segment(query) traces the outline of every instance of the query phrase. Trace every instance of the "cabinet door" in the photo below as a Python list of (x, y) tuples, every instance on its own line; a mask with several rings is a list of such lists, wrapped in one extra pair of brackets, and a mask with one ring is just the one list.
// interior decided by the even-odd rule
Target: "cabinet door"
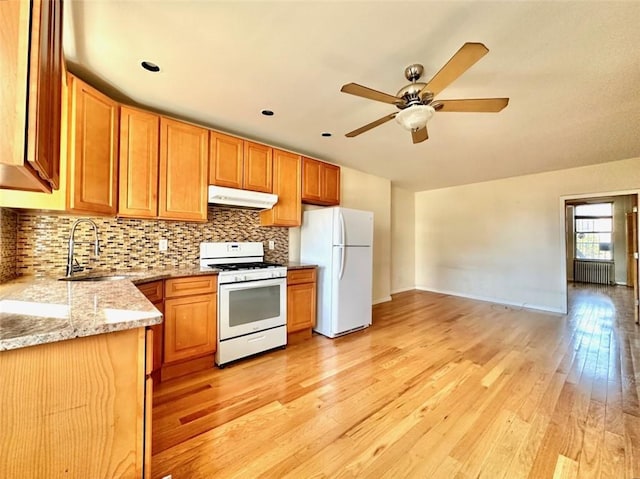
[(336, 206), (340, 204), (340, 167), (324, 163), (321, 170), (322, 174), (322, 192), (321, 197), (325, 205), (334, 205)]
[(272, 193), (272, 177), (273, 149), (265, 145), (244, 141), (244, 164), (243, 189), (261, 192)]
[(157, 115), (126, 107), (121, 107), (120, 114), (119, 194), (118, 209), (118, 214), (122, 216), (148, 218), (156, 217), (158, 209), (158, 167), (159, 119)]
[(273, 193), (278, 195), (278, 203), (271, 209), (260, 213), (261, 226), (299, 226), (301, 223), (301, 157), (292, 153), (274, 149), (273, 154)]
[(160, 123), (160, 175), (158, 216), (165, 219), (206, 221), (207, 215), (208, 134), (208, 130), (181, 122), (162, 117)]
[(169, 299), (165, 300), (164, 362), (168, 363), (195, 358), (208, 353), (214, 352), (216, 347), (216, 294), (208, 294), (181, 298)]
[(116, 196), (117, 192), (116, 175), (117, 171), (118, 107), (117, 103), (75, 77), (70, 76), (71, 90), (71, 105), (69, 115), (69, 148), (68, 175), (69, 183), (67, 192), (69, 209), (75, 212), (94, 213), (112, 215), (116, 214)]
[(209, 184), (226, 187), (237, 188), (242, 188), (243, 172), (244, 141), (242, 139), (215, 132), (210, 132), (210, 143)]
[(31, 2), (23, 1), (0, 1), (0, 69), (2, 73), (2, 82), (0, 86), (0, 175), (0, 188), (47, 192), (59, 186), (59, 137), (61, 129), (60, 115), (62, 81), (61, 77), (62, 59), (61, 41), (62, 31), (62, 5), (60, 0), (43, 1), (37, 0)]
[(59, 185), (59, 171), (62, 77), (62, 40), (61, 36), (62, 20), (62, 4), (60, 0), (38, 1), (32, 3), (32, 21), (40, 27), (31, 28), (31, 43), (29, 85), (27, 158), (42, 178), (48, 181), (56, 189)]
[(322, 192), (321, 185), (321, 162), (309, 158), (303, 157), (302, 160), (302, 201), (307, 202), (316, 203), (320, 201)]
[(301, 284), (289, 285), (287, 288), (287, 332), (289, 333), (312, 328), (315, 323), (316, 301), (316, 290), (315, 283), (305, 283)]

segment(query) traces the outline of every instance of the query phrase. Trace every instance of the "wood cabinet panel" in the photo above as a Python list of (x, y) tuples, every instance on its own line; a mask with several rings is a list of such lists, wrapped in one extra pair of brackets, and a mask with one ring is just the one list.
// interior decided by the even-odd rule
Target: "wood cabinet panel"
[(273, 193), (278, 195), (278, 202), (272, 209), (260, 212), (261, 226), (299, 226), (301, 223), (301, 156), (280, 150), (273, 149)]
[(216, 294), (206, 294), (165, 300), (164, 362), (169, 363), (189, 359), (215, 351), (216, 345)]
[(316, 268), (306, 268), (304, 269), (289, 270), (287, 273), (287, 285), (305, 283), (316, 283)]
[(321, 162), (304, 157), (302, 159), (302, 202), (314, 201), (319, 202), (321, 199), (322, 192), (321, 181)]
[(289, 270), (287, 273), (287, 333), (293, 333), (308, 330), (310, 336), (310, 330), (315, 326), (316, 316), (316, 268), (304, 268), (306, 269)]
[(212, 131), (210, 137), (209, 184), (214, 185), (242, 189), (243, 175), (244, 142), (242, 139)]
[[(156, 325), (150, 327), (153, 335), (153, 354), (151, 368), (151, 374), (154, 374), (154, 377), (159, 379), (159, 372), (163, 362), (164, 323)], [(137, 285), (137, 287), (154, 306), (164, 315), (164, 280), (160, 280)]]
[(340, 167), (324, 163), (322, 170), (323, 179), (322, 184), (322, 193), (321, 198), (325, 203), (326, 205), (337, 206), (340, 204)]
[(145, 283), (137, 285), (137, 287), (150, 302), (154, 303), (162, 301), (164, 296), (164, 290), (163, 286), (164, 282), (161, 280)]
[(272, 193), (272, 182), (273, 148), (261, 144), (245, 141), (244, 144), (244, 162), (243, 189), (261, 192)]
[(110, 215), (116, 213), (117, 174), (118, 104), (105, 95), (70, 74), (69, 78), (70, 88), (69, 133), (70, 137), (69, 146), (68, 175), (69, 183), (67, 194), (69, 211)]
[(340, 167), (316, 160), (304, 157), (302, 159), (302, 202), (304, 203), (328, 206), (336, 206), (340, 204)]
[(123, 106), (120, 110), (119, 194), (118, 213), (121, 216), (149, 218), (156, 217), (158, 213), (158, 194), (159, 126), (160, 120), (158, 115)]
[(144, 411), (145, 353), (145, 329), (139, 328), (2, 352), (0, 356), (0, 403), (4, 406), (0, 418), (0, 477), (13, 479), (66, 477), (89, 478), (110, 477), (139, 478), (144, 458), (142, 432), (148, 412)]
[(159, 204), (158, 213), (161, 218), (181, 220), (206, 221), (207, 217), (208, 142), (208, 130), (181, 122), (162, 117), (160, 123), (160, 163)]
[(32, 2), (0, 1), (0, 68), (2, 75), (0, 86), (0, 188), (48, 192), (59, 187), (62, 90), (62, 2), (58, 0), (36, 0)]
[(316, 287), (315, 283), (301, 283), (303, 284), (288, 285), (287, 290), (287, 332), (290, 333), (312, 328), (315, 323), (316, 301)]
[(168, 298), (180, 297), (199, 294), (213, 293), (217, 291), (217, 275), (207, 275), (205, 276), (199, 276), (168, 279), (165, 282), (165, 297)]

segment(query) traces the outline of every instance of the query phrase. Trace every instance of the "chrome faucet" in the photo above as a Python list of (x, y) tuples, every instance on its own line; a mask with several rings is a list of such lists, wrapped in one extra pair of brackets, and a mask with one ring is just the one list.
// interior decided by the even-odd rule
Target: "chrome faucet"
[[(66, 272), (66, 277), (71, 277), (74, 273), (83, 271), (85, 269), (74, 258), (74, 247), (76, 243), (74, 240), (75, 230), (80, 223), (89, 223), (94, 232), (94, 237), (95, 255), (99, 256), (100, 252), (99, 247), (98, 231), (96, 223), (89, 219), (84, 218), (82, 219), (78, 219), (72, 226), (69, 239), (68, 254)], [(77, 244), (82, 244), (82, 242), (78, 242)]]

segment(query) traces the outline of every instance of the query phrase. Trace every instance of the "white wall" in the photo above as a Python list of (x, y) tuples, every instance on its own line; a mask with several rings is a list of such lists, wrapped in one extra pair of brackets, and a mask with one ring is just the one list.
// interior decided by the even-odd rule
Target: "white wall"
[[(391, 185), (390, 180), (361, 172), (350, 168), (341, 167), (341, 207), (372, 211), (374, 215), (373, 279), (373, 303), (377, 303), (390, 300), (391, 286)], [(300, 255), (300, 228), (289, 228), (289, 260), (294, 261), (299, 261)]]
[(554, 311), (566, 311), (566, 298), (564, 235), (564, 196), (594, 195), (640, 190), (640, 158), (615, 162), (416, 193), (416, 284), (418, 288)]
[(391, 190), (391, 292), (395, 293), (415, 288), (415, 193), (393, 186)]

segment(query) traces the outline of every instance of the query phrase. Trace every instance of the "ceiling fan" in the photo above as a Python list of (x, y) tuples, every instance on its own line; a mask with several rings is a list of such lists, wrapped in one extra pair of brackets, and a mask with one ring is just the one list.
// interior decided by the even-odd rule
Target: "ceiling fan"
[(354, 83), (349, 83), (342, 86), (340, 91), (373, 100), (395, 105), (401, 111), (392, 113), (346, 134), (345, 137), (354, 137), (374, 128), (395, 118), (397, 122), (406, 129), (411, 131), (413, 143), (419, 143), (428, 139), (427, 122), (435, 112), (499, 112), (507, 106), (509, 98), (458, 99), (454, 100), (437, 100), (433, 98), (460, 76), (486, 54), (490, 51), (481, 43), (465, 43), (441, 69), (433, 77), (428, 83), (418, 82), (424, 71), (423, 65), (417, 64), (412, 64), (405, 69), (404, 75), (411, 83), (401, 88), (395, 96), (385, 93)]

